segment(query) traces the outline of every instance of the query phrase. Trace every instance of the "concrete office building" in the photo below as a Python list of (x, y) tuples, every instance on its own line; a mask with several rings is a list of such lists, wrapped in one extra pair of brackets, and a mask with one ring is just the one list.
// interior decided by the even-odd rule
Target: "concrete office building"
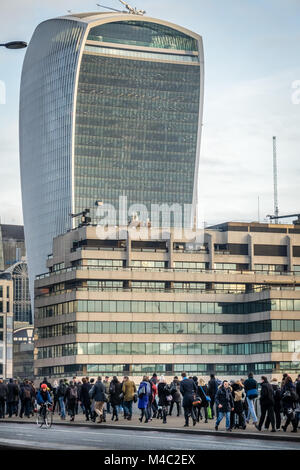
[(34, 345), (33, 341), (34, 337), (34, 328), (32, 325), (28, 325), (27, 322), (14, 322), (13, 343), (13, 377), (23, 380), (25, 379), (34, 380)]
[(0, 377), (5, 378), (3, 379), (11, 378), (13, 373), (13, 297), (13, 282), (9, 273), (0, 272)]
[(211, 372), (222, 378), (244, 377), (249, 371), (259, 374), (281, 376), (282, 372), (299, 373), (300, 361), (300, 227), (296, 225), (284, 225), (249, 223), (228, 223), (206, 229), (202, 244), (193, 239), (175, 237), (175, 231), (160, 230), (156, 238), (149, 236), (150, 229), (128, 231), (127, 227), (117, 227), (114, 238), (100, 237), (96, 227), (92, 225), (73, 230), (54, 239), (53, 253), (48, 260), (48, 272), (39, 276), (36, 281), (35, 314), (36, 337), (35, 346), (35, 375), (56, 377), (63, 376), (132, 375), (138, 380), (145, 373), (162, 373), (168, 376), (178, 375), (183, 370), (193, 375), (208, 377)]
[(20, 100), (20, 159), (23, 207), (30, 282), (32, 288), (34, 276), (45, 270), (45, 259), (52, 249), (52, 238), (76, 226), (78, 221), (69, 216), (90, 207), (92, 221), (96, 222), (95, 201), (100, 200), (118, 209), (120, 196), (126, 196), (128, 205), (145, 203), (150, 213), (150, 204), (177, 204), (193, 206), (187, 212), (187, 223), (192, 221), (196, 208), (198, 174), (202, 120), (204, 71), (202, 40), (200, 36), (184, 28), (165, 21), (135, 14), (105, 12), (75, 14), (45, 21), (37, 27), (27, 49), (22, 74)]

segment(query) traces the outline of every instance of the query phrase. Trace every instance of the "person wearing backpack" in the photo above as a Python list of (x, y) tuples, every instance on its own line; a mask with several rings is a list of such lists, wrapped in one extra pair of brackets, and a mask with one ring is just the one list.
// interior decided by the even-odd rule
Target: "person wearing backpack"
[[(246, 425), (244, 413), (243, 408), (244, 388), (240, 381), (237, 381), (232, 384), (232, 394), (233, 398), (234, 410), (231, 417), (231, 430), (233, 427), (237, 428), (241, 428), (245, 430), (246, 429)], [(238, 420), (238, 424), (235, 424), (235, 418), (236, 416)]]
[(266, 414), (271, 424), (272, 428), (271, 432), (276, 432), (275, 426), (274, 407), (275, 402), (274, 397), (273, 389), (272, 385), (268, 381), (266, 376), (262, 376), (261, 391), (260, 398), (261, 414), (258, 426), (255, 422), (255, 426), (257, 430), (261, 431), (263, 424), (265, 420)]
[(68, 412), (71, 417), (70, 421), (74, 421), (75, 417), (76, 409), (76, 404), (78, 400), (78, 397), (77, 388), (73, 381), (70, 381), (65, 396), (67, 400), (67, 404)]
[(67, 387), (65, 383), (65, 379), (60, 379), (59, 382), (59, 384), (56, 391), (56, 397), (58, 401), (59, 404), (60, 414), (61, 419), (63, 420), (66, 418), (65, 403), (65, 399)]
[(119, 408), (121, 404), (122, 384), (121, 384), (116, 376), (112, 376), (114, 377), (110, 383), (109, 392), (110, 402), (113, 410), (111, 419), (117, 421), (119, 420), (118, 416)]
[(248, 412), (247, 416), (246, 421), (249, 425), (251, 415), (253, 422), (255, 425), (258, 421), (258, 419), (255, 412), (255, 401), (258, 396), (258, 389), (257, 391), (258, 386), (257, 381), (254, 379), (252, 371), (248, 374), (248, 378), (244, 383), (244, 387), (246, 395), (246, 399), (248, 406)]
[(26, 415), (29, 419), (32, 410), (32, 406), (33, 390), (28, 380), (25, 380), (23, 389), (22, 390), (22, 396), (20, 393), (20, 398), (24, 405), (25, 417)]
[(172, 414), (172, 412), (174, 404), (176, 404), (177, 410), (177, 417), (179, 417), (181, 413), (181, 399), (180, 386), (180, 382), (177, 376), (175, 376), (173, 381), (171, 382), (170, 386), (170, 390), (172, 397), (172, 401), (170, 406), (169, 415), (170, 417)]
[(289, 424), (291, 423), (293, 427), (292, 432), (297, 433), (297, 421), (295, 413), (296, 404), (299, 398), (296, 392), (296, 388), (292, 381), (291, 377), (287, 375), (284, 382), (283, 386), (281, 390), (281, 397), (283, 408), (283, 413), (285, 417), (286, 415), (286, 420), (285, 425), (282, 426), (283, 431), (287, 432), (286, 431)]
[(0, 380), (0, 418), (5, 418), (5, 410), (7, 395), (7, 385), (4, 383), (2, 377)]

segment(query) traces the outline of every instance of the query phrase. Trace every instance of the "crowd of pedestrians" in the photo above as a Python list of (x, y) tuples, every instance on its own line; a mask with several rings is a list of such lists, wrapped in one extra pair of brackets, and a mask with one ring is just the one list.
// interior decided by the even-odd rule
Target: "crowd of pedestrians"
[[(300, 374), (294, 383), (289, 374), (284, 374), (280, 383), (275, 378), (270, 381), (263, 375), (259, 384), (253, 377), (253, 373), (249, 373), (248, 378), (235, 381), (219, 380), (212, 374), (207, 384), (202, 378), (190, 377), (183, 371), (180, 380), (177, 376), (168, 384), (164, 376), (159, 377), (154, 373), (151, 378), (145, 375), (138, 386), (126, 375), (121, 382), (115, 375), (111, 381), (109, 377), (95, 379), (87, 377), (78, 380), (75, 376), (70, 382), (65, 379), (55, 380), (51, 385), (46, 377), (36, 388), (33, 382), (26, 380), (20, 383), (12, 378), (6, 383), (0, 378), (0, 418), (16, 416), (30, 418), (44, 402), (51, 403), (52, 411), (60, 415), (61, 420), (66, 420), (67, 414), (72, 422), (81, 411), (87, 420), (99, 423), (106, 422), (107, 416), (111, 414), (111, 421), (119, 421), (120, 415), (123, 419), (131, 421), (133, 413), (133, 407), (135, 403), (139, 411), (139, 421), (146, 423), (156, 419), (161, 419), (163, 424), (167, 424), (167, 419), (175, 412), (178, 417), (184, 415), (184, 426), (188, 427), (191, 420), (194, 427), (201, 419), (206, 424), (210, 419), (215, 420), (215, 430), (218, 430), (224, 417), (226, 430), (238, 429), (245, 430), (251, 421), (257, 430), (270, 429), (272, 433), (281, 430), (286, 431), (291, 423), (293, 433), (297, 431), (300, 420)], [(257, 417), (257, 399), (260, 405), (260, 418)]]

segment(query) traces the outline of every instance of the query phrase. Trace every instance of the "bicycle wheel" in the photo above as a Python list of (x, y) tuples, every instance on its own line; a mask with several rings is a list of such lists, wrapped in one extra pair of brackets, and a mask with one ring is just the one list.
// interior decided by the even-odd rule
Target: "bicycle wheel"
[(53, 413), (51, 411), (47, 410), (45, 417), (44, 423), (46, 428), (50, 428), (52, 426), (53, 420)]
[(40, 427), (42, 427), (44, 423), (44, 416), (40, 415), (40, 414), (38, 411), (36, 418), (36, 424)]

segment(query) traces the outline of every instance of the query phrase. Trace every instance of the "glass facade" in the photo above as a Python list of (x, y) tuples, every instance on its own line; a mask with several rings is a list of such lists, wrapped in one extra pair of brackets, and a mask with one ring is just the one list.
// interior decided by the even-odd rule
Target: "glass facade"
[[(118, 208), (119, 196), (128, 196), (128, 206), (134, 203), (151, 204), (192, 204), (198, 167), (200, 141), (198, 137), (202, 116), (202, 98), (200, 94), (203, 78), (200, 72), (202, 64), (201, 38), (187, 35), (175, 28), (144, 18), (140, 21), (118, 21), (118, 14), (106, 24), (98, 24), (104, 19), (101, 14), (90, 23), (88, 14), (77, 17), (64, 17), (45, 21), (38, 26), (27, 49), (22, 72), (20, 103), (20, 159), (23, 208), (31, 294), (33, 298), (33, 282), (35, 276), (45, 271), (46, 259), (52, 251), (52, 239), (78, 223), (68, 215), (90, 207), (92, 220), (96, 222), (94, 202), (100, 199)], [(85, 31), (90, 28), (86, 42), (82, 41)]]
[(76, 114), (75, 171), (75, 212), (87, 207), (93, 208), (96, 200), (101, 199), (119, 209), (119, 196), (127, 196), (128, 206), (139, 203), (147, 206), (149, 217), (151, 210), (151, 204), (192, 204), (198, 131), (200, 88), (200, 66), (187, 65), (149, 60), (137, 60), (94, 54), (84, 53), (80, 70)]
[(27, 49), (22, 72), (20, 96), (20, 161), (24, 223), (31, 293), (32, 299), (34, 276), (45, 271), (47, 255), (52, 252), (53, 237), (71, 228), (71, 219), (68, 214), (72, 211), (71, 199), (72, 185), (72, 116), (77, 62), (80, 50), (80, 41), (86, 25), (64, 19), (55, 19), (41, 23), (36, 29)]

